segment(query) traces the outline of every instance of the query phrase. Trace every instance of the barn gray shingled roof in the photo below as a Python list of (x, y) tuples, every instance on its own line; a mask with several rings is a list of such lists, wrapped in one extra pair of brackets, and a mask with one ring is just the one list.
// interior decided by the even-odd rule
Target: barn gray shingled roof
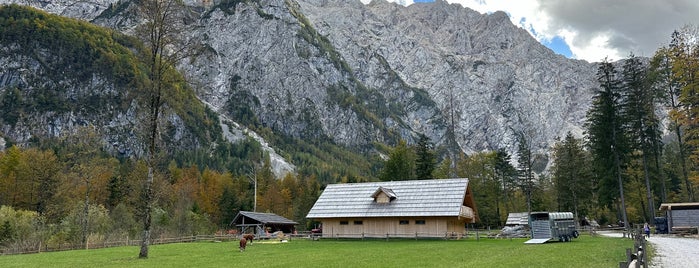
[[(438, 179), (436, 180), (421, 180), (361, 183), (335, 184), (328, 185), (307, 215), (307, 218), (315, 219), (324, 218), (365, 217), (417, 217), (440, 216), (458, 216), (465, 197), (469, 179)], [(380, 186), (392, 190), (397, 198), (389, 203), (375, 203), (372, 196)]]
[(257, 221), (264, 224), (286, 224), (297, 225), (298, 223), (278, 215), (271, 213), (265, 213), (245, 211), (240, 211), (231, 223), (239, 223), (240, 217), (244, 216)]

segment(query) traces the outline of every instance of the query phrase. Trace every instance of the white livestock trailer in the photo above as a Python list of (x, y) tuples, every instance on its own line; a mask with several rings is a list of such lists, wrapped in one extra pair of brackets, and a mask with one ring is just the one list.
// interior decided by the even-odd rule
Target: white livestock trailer
[(576, 223), (572, 212), (532, 212), (529, 217), (529, 222), (531, 233), (531, 239), (525, 242), (527, 244), (539, 244), (556, 239), (562, 242), (567, 242), (572, 240), (572, 238), (577, 238), (579, 234), (576, 228)]

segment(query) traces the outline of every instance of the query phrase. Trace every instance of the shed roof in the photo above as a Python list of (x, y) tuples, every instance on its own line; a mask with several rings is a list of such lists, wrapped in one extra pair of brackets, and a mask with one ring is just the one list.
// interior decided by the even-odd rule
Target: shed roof
[(506, 221), (506, 225), (527, 225), (529, 224), (528, 220), (529, 216), (529, 212), (514, 212), (508, 214), (508, 217)]
[(699, 202), (692, 202), (688, 203), (662, 203), (660, 207), (659, 206), (659, 210), (663, 211), (666, 210), (682, 210), (699, 209)]
[[(297, 225), (298, 223), (280, 216), (273, 213), (264, 213), (245, 211), (240, 211), (233, 220), (230, 224), (239, 224), (243, 222), (243, 217), (251, 219), (262, 224), (278, 224)], [(250, 222), (245, 221), (249, 224)]]
[[(429, 216), (459, 216), (462, 205), (467, 204), (473, 205), (473, 201), (468, 188), (468, 179), (454, 179), (420, 180), (360, 183), (334, 184), (328, 185), (309, 212), (307, 218), (317, 219), (322, 218), (365, 217), (397, 217), (416, 216), (420, 217)], [(397, 198), (389, 203), (378, 203), (374, 202), (373, 194), (377, 193), (379, 187), (391, 190)]]

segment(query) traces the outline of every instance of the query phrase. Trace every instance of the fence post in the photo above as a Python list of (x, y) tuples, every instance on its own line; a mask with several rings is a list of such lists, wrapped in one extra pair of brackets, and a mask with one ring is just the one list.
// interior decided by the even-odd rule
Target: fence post
[(630, 248), (626, 248), (626, 261), (629, 262), (631, 261), (631, 250)]

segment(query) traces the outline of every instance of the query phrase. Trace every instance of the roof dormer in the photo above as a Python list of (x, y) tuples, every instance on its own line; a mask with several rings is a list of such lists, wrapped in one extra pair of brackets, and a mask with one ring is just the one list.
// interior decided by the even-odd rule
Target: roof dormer
[(374, 200), (375, 203), (389, 203), (397, 198), (396, 194), (390, 189), (389, 188), (385, 188), (380, 186), (371, 196)]

